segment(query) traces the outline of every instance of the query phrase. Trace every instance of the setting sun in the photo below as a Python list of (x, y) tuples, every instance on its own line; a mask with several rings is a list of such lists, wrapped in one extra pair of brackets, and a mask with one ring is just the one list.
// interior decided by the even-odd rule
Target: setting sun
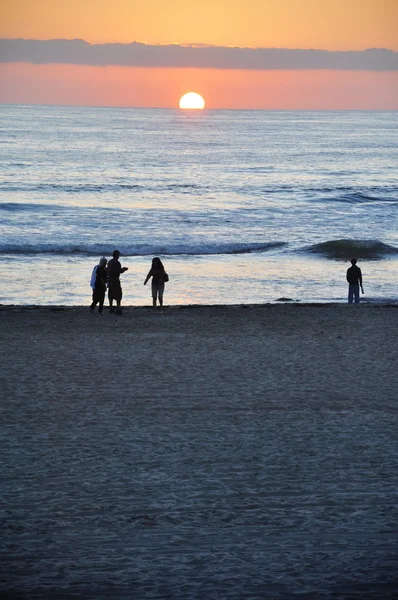
[(179, 105), (180, 109), (203, 109), (205, 105), (205, 102), (202, 96), (194, 92), (189, 92), (184, 95), (180, 98)]

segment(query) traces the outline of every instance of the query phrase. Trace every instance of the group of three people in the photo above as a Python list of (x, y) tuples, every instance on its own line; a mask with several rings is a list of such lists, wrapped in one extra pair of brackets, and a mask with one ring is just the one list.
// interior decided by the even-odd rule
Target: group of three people
[[(116, 303), (116, 314), (121, 314), (122, 289), (120, 281), (120, 275), (129, 269), (126, 267), (122, 267), (119, 260), (120, 256), (120, 252), (116, 249), (113, 253), (113, 258), (108, 262), (105, 256), (101, 258), (98, 265), (94, 267), (91, 278), (90, 285), (92, 289), (92, 302), (90, 308), (92, 313), (98, 303), (98, 312), (102, 314), (107, 287), (110, 311), (115, 313), (114, 302)], [(168, 276), (160, 259), (156, 256), (152, 261), (152, 265), (144, 282), (144, 286), (152, 276), (152, 292), (153, 306), (156, 307), (158, 299), (160, 306), (163, 306), (163, 297), (165, 284), (168, 280)]]

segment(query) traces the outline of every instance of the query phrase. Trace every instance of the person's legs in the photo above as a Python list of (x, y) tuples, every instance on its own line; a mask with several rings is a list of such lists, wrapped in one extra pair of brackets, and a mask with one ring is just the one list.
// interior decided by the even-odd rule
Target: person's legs
[(97, 295), (99, 304), (99, 308), (98, 311), (101, 315), (103, 311), (103, 306), (105, 298), (105, 289), (101, 290), (100, 290)]
[(110, 312), (114, 312), (113, 303), (113, 291), (111, 285), (108, 290), (108, 296)]
[(120, 283), (118, 285), (116, 300), (117, 306), (116, 313), (117, 315), (121, 315), (122, 313), (121, 307), (122, 293), (122, 289)]
[(160, 306), (163, 306), (163, 301), (164, 287), (164, 283), (160, 284), (159, 283), (158, 290), (159, 302)]
[(355, 285), (351, 284), (349, 286), (348, 299), (348, 303), (354, 303), (352, 302), (358, 303), (360, 302), (359, 289), (359, 285)]
[(96, 305), (98, 301), (96, 291), (97, 290), (93, 289), (92, 296), (92, 302), (90, 306), (90, 311), (93, 312)]
[(152, 295), (153, 306), (155, 309), (157, 302), (157, 298), (158, 292), (157, 285), (152, 281), (151, 287)]

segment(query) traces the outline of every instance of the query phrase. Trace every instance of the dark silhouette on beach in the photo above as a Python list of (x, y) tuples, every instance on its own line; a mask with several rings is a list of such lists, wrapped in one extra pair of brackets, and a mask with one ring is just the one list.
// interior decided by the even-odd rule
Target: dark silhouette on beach
[(92, 295), (92, 303), (90, 306), (90, 311), (93, 312), (97, 304), (99, 304), (98, 312), (102, 314), (105, 297), (107, 280), (107, 271), (106, 269), (107, 261), (106, 257), (102, 257), (99, 262), (99, 263), (93, 270), (91, 279), (90, 284), (93, 290)]
[(346, 279), (349, 284), (348, 299), (348, 303), (360, 303), (360, 298), (359, 289), (360, 287), (363, 295), (364, 292), (362, 282), (362, 276), (361, 269), (357, 265), (357, 259), (352, 257), (351, 262), (352, 266), (347, 270)]
[(163, 306), (163, 296), (164, 292), (165, 284), (169, 279), (164, 267), (159, 257), (155, 257), (152, 261), (152, 265), (150, 270), (144, 282), (144, 286), (152, 276), (152, 282), (151, 287), (152, 289), (153, 307), (156, 307), (158, 298), (159, 302), (159, 306)]
[(107, 272), (109, 289), (108, 290), (108, 296), (110, 307), (110, 312), (114, 312), (113, 301), (115, 301), (117, 306), (116, 310), (116, 314), (121, 315), (122, 313), (121, 309), (122, 291), (120, 280), (120, 275), (129, 269), (126, 267), (122, 267), (119, 261), (120, 253), (118, 250), (114, 250), (113, 254), (113, 258), (108, 262)]

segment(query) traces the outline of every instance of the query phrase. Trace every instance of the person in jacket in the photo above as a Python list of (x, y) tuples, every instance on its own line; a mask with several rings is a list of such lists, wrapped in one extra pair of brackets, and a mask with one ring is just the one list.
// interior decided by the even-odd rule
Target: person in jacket
[(107, 279), (107, 273), (106, 269), (107, 261), (106, 257), (102, 257), (100, 260), (98, 265), (94, 267), (91, 278), (90, 285), (92, 289), (92, 303), (90, 307), (90, 311), (93, 312), (97, 304), (99, 305), (98, 311), (101, 315), (103, 311), (103, 306), (105, 298)]

